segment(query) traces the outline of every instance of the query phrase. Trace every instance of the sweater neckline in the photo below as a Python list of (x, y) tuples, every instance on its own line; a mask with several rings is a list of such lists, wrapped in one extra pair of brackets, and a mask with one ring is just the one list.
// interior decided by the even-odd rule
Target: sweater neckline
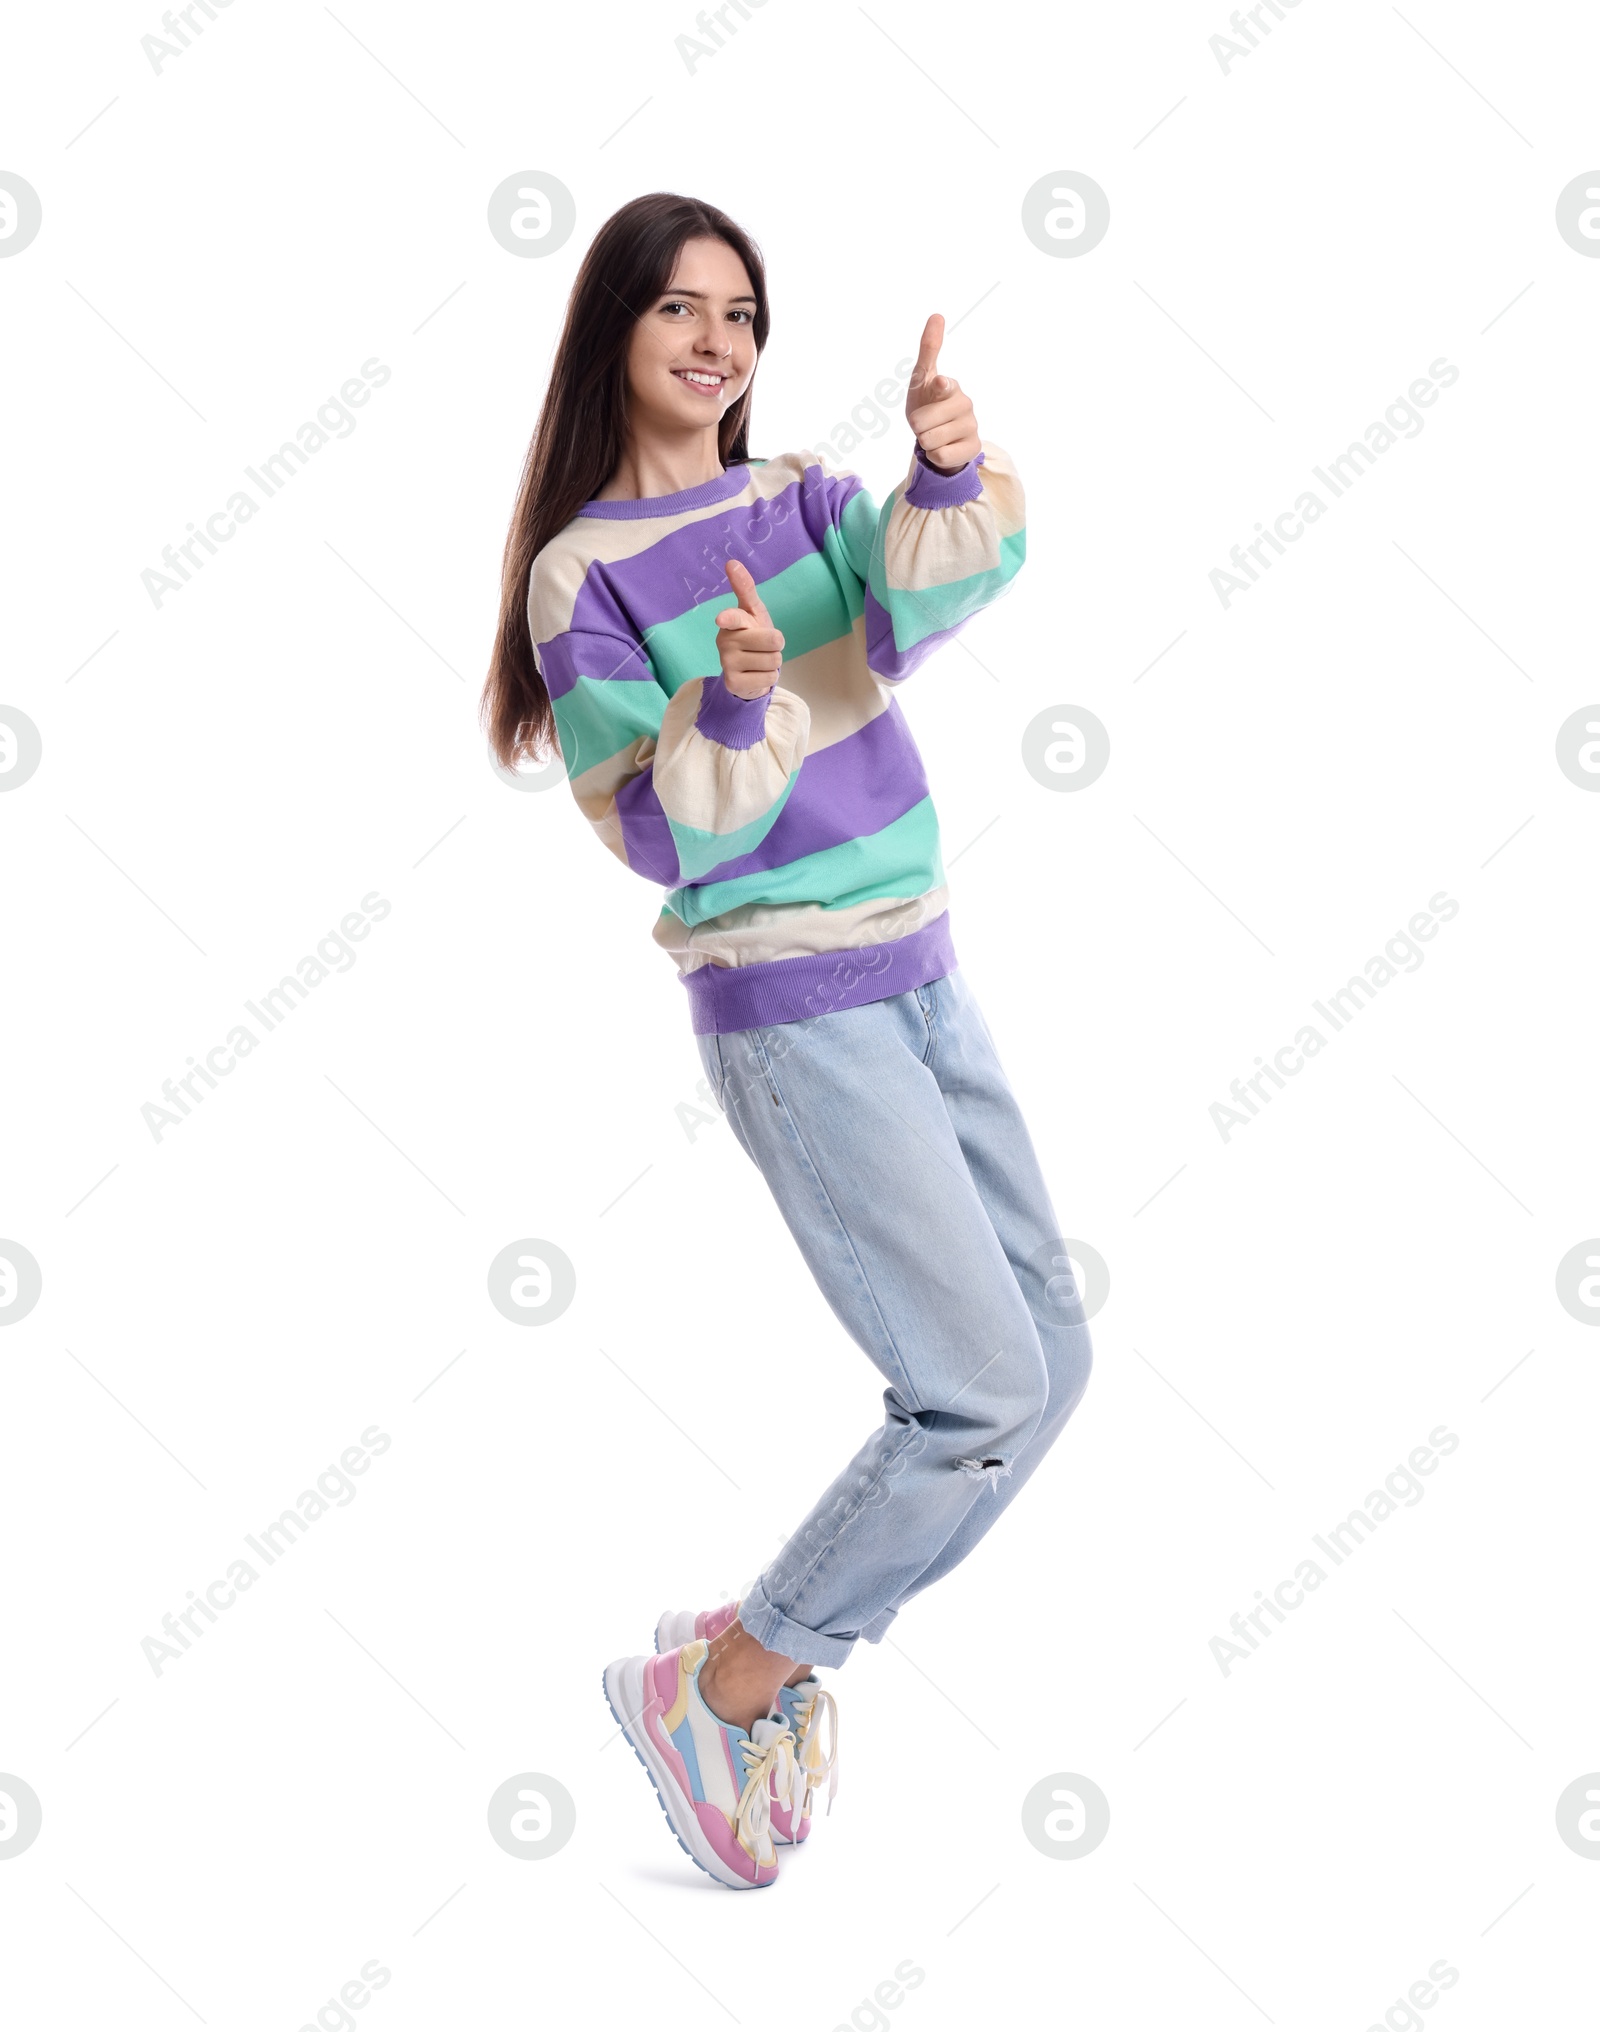
[(580, 516), (613, 519), (640, 519), (675, 513), (715, 504), (740, 491), (749, 479), (749, 467), (743, 462), (727, 468), (718, 476), (692, 487), (664, 495), (629, 499), (591, 499), (578, 512)]

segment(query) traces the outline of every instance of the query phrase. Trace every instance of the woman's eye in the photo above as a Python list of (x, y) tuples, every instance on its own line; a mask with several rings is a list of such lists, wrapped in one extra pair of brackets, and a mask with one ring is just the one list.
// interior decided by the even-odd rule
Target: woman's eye
[[(693, 314), (690, 306), (680, 300), (666, 302), (661, 308), (665, 312), (681, 309), (688, 311)], [(744, 320), (747, 324), (753, 320), (753, 313), (747, 309), (741, 308), (729, 314)]]

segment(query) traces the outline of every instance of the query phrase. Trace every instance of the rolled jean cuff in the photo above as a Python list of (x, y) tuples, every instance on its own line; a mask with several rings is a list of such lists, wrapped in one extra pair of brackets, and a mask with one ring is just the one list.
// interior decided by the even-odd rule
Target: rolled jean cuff
[(891, 1607), (885, 1609), (863, 1626), (859, 1634), (861, 1638), (873, 1643), (881, 1642), (898, 1614), (898, 1609)]
[(746, 1633), (765, 1649), (798, 1661), (836, 1668), (846, 1662), (854, 1646), (855, 1638), (830, 1637), (809, 1629), (786, 1616), (771, 1603), (761, 1582), (757, 1581), (740, 1599), (739, 1620)]

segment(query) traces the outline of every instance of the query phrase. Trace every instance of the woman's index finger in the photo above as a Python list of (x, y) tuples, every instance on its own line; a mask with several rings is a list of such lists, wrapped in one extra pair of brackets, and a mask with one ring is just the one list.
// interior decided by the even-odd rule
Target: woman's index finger
[(738, 604), (743, 611), (764, 622), (769, 619), (764, 605), (759, 596), (753, 576), (741, 561), (731, 558), (726, 562), (726, 571), (738, 599)]
[(944, 334), (944, 320), (942, 314), (934, 313), (927, 320), (919, 345), (919, 349), (912, 385), (919, 388), (937, 372), (938, 357)]

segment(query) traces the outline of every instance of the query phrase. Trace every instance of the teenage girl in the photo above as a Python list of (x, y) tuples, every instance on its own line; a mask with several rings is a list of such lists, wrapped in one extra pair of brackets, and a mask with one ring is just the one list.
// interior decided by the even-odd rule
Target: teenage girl
[(965, 1558), (1034, 1470), (1085, 1392), (1091, 1341), (1034, 1148), (955, 950), (934, 803), (897, 691), (929, 654), (1005, 590), (1025, 558), (1023, 489), (1009, 455), (979, 435), (971, 399), (938, 365), (944, 319), (927, 319), (905, 401), (914, 446), (903, 481), (880, 507), (856, 474), (805, 448), (762, 461), (747, 451), (753, 383), (770, 327), (764, 264), (750, 237), (713, 205), (659, 192), (624, 204), (596, 234), (576, 277), (506, 542), (498, 636), (482, 705), (494, 756), (507, 768), (558, 749), (578, 808), (617, 859), (665, 893), (652, 936), (677, 967), (704, 1071), (739, 1143), (761, 1172), (830, 1307), (885, 1380), (883, 1423), (834, 1479), (775, 1560), (722, 1610), (664, 1614), (653, 1653), (617, 1659), (603, 1675), (607, 1698), (688, 1854), (723, 1884), (748, 1889), (776, 1879), (776, 1843), (805, 1840), (817, 1787), (836, 1784), (837, 1710), (814, 1668), (842, 1666), (860, 1637), (879, 1642), (901, 1606)]

